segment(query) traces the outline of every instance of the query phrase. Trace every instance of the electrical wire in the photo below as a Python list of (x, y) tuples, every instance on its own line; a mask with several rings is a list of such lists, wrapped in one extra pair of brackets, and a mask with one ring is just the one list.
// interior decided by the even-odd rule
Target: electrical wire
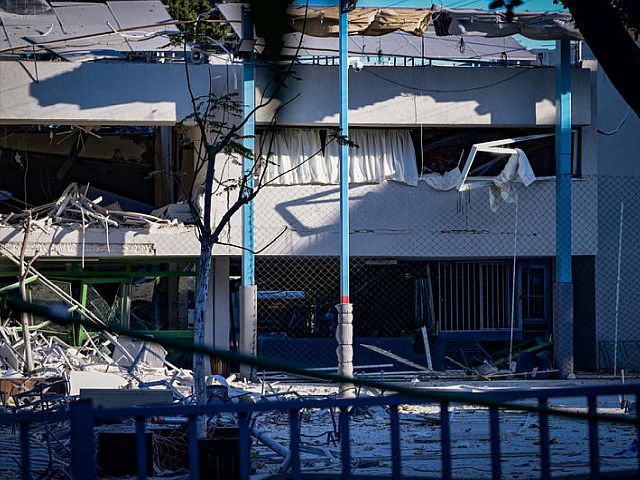
[(504, 79), (487, 84), (478, 86), (460, 89), (428, 89), (417, 87), (390, 79), (371, 70), (364, 68), (362, 71), (367, 73), (389, 83), (405, 88), (419, 92), (440, 93), (459, 93), (485, 89), (505, 83), (518, 77), (528, 71), (528, 69), (521, 70), (513, 75)]
[(597, 133), (606, 136), (610, 136), (614, 135), (618, 133), (625, 123), (631, 110), (630, 105), (629, 107), (628, 105), (627, 110), (622, 119), (614, 130), (608, 132), (598, 129), (597, 128)]

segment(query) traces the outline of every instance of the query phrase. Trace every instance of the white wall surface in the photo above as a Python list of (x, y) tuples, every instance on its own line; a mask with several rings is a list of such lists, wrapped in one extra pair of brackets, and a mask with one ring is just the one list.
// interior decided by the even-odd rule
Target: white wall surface
[[(349, 86), (350, 124), (366, 126), (465, 126), (549, 126), (555, 124), (555, 70), (551, 68), (461, 67), (426, 66), (422, 67), (366, 67), (358, 72), (349, 70)], [(294, 70), (300, 80), (288, 79), (286, 88), (280, 89), (280, 97), (259, 113), (257, 121), (268, 123), (278, 107), (291, 100), (278, 114), (278, 124), (283, 125), (337, 125), (339, 104), (338, 67), (299, 65)], [(574, 69), (572, 80), (572, 112), (574, 125), (584, 125), (590, 122), (591, 99), (589, 71)], [(270, 93), (273, 86), (268, 68), (260, 68), (257, 77), (257, 100), (265, 92)]]
[[(37, 62), (0, 61), (0, 123), (35, 124), (49, 123), (95, 125), (172, 125), (183, 120), (193, 112), (187, 88), (184, 64), (154, 64), (119, 62), (100, 63)], [(228, 74), (232, 86), (239, 82), (234, 74), (241, 68), (216, 65), (191, 65), (190, 70), (194, 95), (207, 94), (209, 87), (209, 78), (213, 79), (213, 90), (220, 93), (226, 87), (226, 78)]]

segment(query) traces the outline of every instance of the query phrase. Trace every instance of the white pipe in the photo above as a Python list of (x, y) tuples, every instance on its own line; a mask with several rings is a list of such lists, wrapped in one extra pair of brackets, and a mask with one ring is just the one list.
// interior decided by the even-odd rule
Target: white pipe
[(618, 340), (619, 309), (619, 300), (621, 277), (621, 258), (622, 244), (623, 226), (624, 206), (624, 202), (621, 202), (620, 207), (619, 235), (618, 250), (617, 276), (616, 287), (615, 314), (614, 346), (614, 377), (617, 373), (617, 362)]
[(512, 290), (511, 307), (510, 337), (509, 352), (509, 370), (512, 370), (513, 339), (514, 335), (515, 311), (516, 276), (517, 245), (518, 212), (518, 197), (516, 194), (515, 210), (514, 233), (513, 256)]

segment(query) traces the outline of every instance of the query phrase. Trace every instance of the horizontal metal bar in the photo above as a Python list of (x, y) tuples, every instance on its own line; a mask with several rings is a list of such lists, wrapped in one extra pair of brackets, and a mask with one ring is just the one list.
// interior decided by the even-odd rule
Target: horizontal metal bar
[[(93, 418), (101, 420), (128, 418), (139, 416), (149, 417), (158, 416), (185, 416), (223, 413), (256, 412), (310, 408), (333, 408), (350, 407), (355, 405), (365, 407), (378, 406), (434, 404), (442, 401), (468, 403), (481, 406), (498, 405), (519, 410), (536, 412), (540, 409), (536, 406), (511, 403), (517, 400), (545, 398), (582, 397), (593, 395), (601, 396), (622, 394), (633, 395), (640, 393), (640, 384), (628, 384), (585, 387), (555, 388), (548, 388), (525, 390), (505, 390), (468, 393), (423, 389), (418, 390), (420, 397), (401, 395), (390, 395), (382, 397), (361, 397), (354, 399), (338, 399), (334, 398), (301, 400), (292, 400), (273, 402), (206, 405), (175, 405), (144, 407), (132, 407), (112, 409), (93, 409)], [(69, 419), (69, 412), (19, 412), (0, 414), (0, 424), (17, 424), (23, 421), (52, 423)], [(598, 414), (599, 420), (636, 425), (640, 423), (640, 419), (624, 415)], [(548, 414), (585, 419), (589, 415), (573, 412), (566, 412), (550, 409)]]

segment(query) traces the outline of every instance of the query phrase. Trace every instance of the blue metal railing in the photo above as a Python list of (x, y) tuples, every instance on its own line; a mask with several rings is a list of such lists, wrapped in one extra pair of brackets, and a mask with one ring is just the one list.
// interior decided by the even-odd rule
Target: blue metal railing
[[(97, 425), (134, 418), (135, 423), (137, 466), (138, 478), (144, 479), (148, 477), (147, 464), (146, 420), (157, 416), (174, 417), (178, 416), (188, 419), (188, 461), (191, 478), (200, 478), (200, 456), (196, 424), (199, 415), (236, 414), (239, 433), (239, 452), (240, 478), (247, 479), (250, 475), (250, 417), (259, 412), (283, 411), (289, 418), (291, 460), (289, 464), (289, 478), (300, 479), (304, 474), (301, 462), (300, 413), (307, 409), (334, 409), (338, 411), (341, 467), (341, 479), (352, 478), (351, 424), (350, 412), (352, 408), (387, 407), (389, 414), (391, 453), (391, 478), (402, 479), (402, 456), (399, 405), (434, 405), (440, 406), (440, 433), (441, 469), (437, 478), (452, 479), (452, 465), (450, 418), (449, 407), (454, 402), (489, 407), (489, 438), (491, 461), (491, 477), (495, 479), (503, 478), (500, 426), (501, 410), (534, 412), (538, 414), (540, 479), (552, 479), (552, 465), (549, 444), (549, 416), (560, 416), (583, 421), (588, 425), (589, 457), (589, 476), (594, 479), (601, 478), (598, 428), (599, 422), (613, 422), (635, 426), (636, 436), (640, 428), (637, 399), (640, 395), (640, 384), (629, 384), (563, 388), (548, 388), (524, 390), (505, 390), (480, 393), (447, 393), (425, 390), (426, 395), (434, 394), (433, 400), (399, 395), (345, 399), (333, 398), (288, 400), (253, 403), (231, 403), (197, 406), (174, 405), (135, 407), (111, 409), (94, 409), (90, 403), (83, 401), (72, 403), (68, 411), (52, 412), (21, 412), (0, 414), (0, 425), (18, 425), (20, 429), (22, 479), (31, 478), (30, 461), (30, 427), (33, 423), (69, 421), (71, 426), (71, 471), (74, 479), (92, 479), (96, 477), (95, 430)], [(600, 396), (628, 395), (636, 400), (636, 410), (634, 415), (597, 414), (597, 401)], [(548, 407), (549, 399), (572, 398), (587, 399), (587, 414), (576, 411), (562, 411)], [(636, 471), (633, 475), (640, 473), (640, 456)]]

